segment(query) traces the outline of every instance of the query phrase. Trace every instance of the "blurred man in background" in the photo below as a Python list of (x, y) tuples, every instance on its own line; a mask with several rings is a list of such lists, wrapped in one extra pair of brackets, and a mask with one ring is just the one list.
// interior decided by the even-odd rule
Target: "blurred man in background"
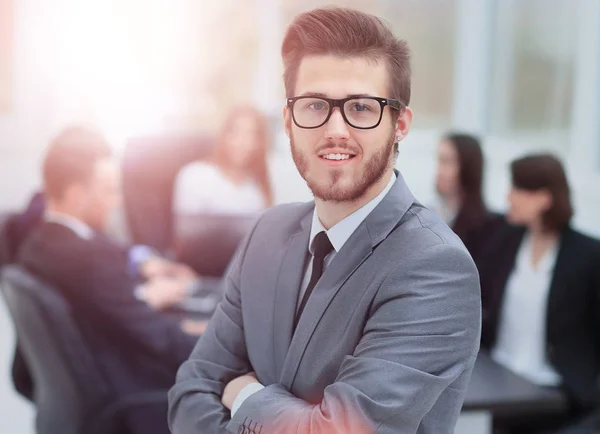
[[(131, 271), (132, 259), (129, 250), (117, 244), (104, 233), (111, 211), (120, 204), (121, 195), (118, 166), (112, 156), (110, 148), (101, 134), (84, 128), (76, 127), (64, 130), (51, 142), (43, 164), (44, 191), (46, 203), (43, 219), (28, 236), (20, 250), (18, 262), (31, 273), (59, 290), (70, 306), (83, 335), (96, 354), (109, 382), (118, 396), (146, 390), (166, 389), (172, 384), (177, 368), (189, 355), (196, 341), (195, 335), (203, 332), (203, 324), (182, 322), (156, 311), (184, 299), (186, 285), (193, 277), (182, 267), (159, 258), (149, 256), (139, 262), (139, 272), (146, 281), (142, 284)], [(166, 402), (164, 408), (128, 415), (130, 429), (137, 433), (166, 433)]]

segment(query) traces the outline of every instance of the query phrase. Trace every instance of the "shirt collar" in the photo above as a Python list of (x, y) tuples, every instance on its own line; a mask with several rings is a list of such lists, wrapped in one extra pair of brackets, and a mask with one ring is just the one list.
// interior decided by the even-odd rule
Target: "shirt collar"
[(393, 173), (387, 185), (378, 196), (339, 222), (328, 230), (325, 229), (318, 217), (316, 207), (313, 213), (312, 223), (309, 241), (309, 253), (314, 254), (313, 243), (314, 239), (318, 233), (325, 231), (336, 252), (339, 252), (343, 246), (357, 228), (376, 207), (383, 199), (395, 183), (397, 176)]
[(80, 220), (72, 216), (66, 214), (53, 211), (46, 211), (44, 218), (46, 222), (49, 222), (61, 225), (68, 228), (74, 232), (77, 236), (85, 240), (89, 240), (93, 238), (94, 233), (93, 229), (86, 224)]
[[(556, 240), (558, 241), (548, 249), (540, 260), (535, 269), (536, 272), (549, 274), (553, 272), (555, 265), (559, 249), (560, 240)], [(531, 262), (532, 258), (532, 251), (533, 247), (530, 233), (526, 233), (517, 254), (517, 264), (526, 269), (534, 269)]]

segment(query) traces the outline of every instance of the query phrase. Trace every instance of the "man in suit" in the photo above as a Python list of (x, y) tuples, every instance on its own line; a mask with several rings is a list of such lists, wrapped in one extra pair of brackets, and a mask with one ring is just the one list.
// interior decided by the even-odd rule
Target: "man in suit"
[(295, 164), (315, 196), (314, 202), (280, 206), (264, 213), (242, 245), (226, 282), (224, 298), (188, 361), (179, 370), (176, 383), (169, 395), (169, 423), (173, 434), (260, 433), (267, 434), (316, 433), (452, 434), (478, 350), (480, 330), (480, 294), (476, 267), (461, 242), (442, 221), (413, 198), (400, 174), (393, 170), (398, 142), (406, 136), (411, 125), (409, 56), (406, 44), (395, 37), (380, 19), (354, 10), (334, 8), (310, 11), (296, 18), (287, 32), (282, 48), (287, 99), (284, 120)]
[[(177, 293), (179, 282), (156, 278), (140, 286), (129, 270), (130, 263), (128, 250), (112, 241), (104, 232), (111, 211), (120, 201), (119, 169), (111, 154), (109, 146), (101, 135), (91, 130), (76, 127), (66, 129), (53, 140), (47, 152), (43, 165), (44, 191), (47, 203), (42, 223), (36, 226), (21, 247), (18, 262), (30, 272), (58, 290), (69, 304), (85, 338), (97, 355), (108, 382), (117, 396), (149, 390), (166, 389), (172, 384), (177, 368), (189, 355), (197, 338), (183, 330), (179, 321), (158, 312), (157, 308), (173, 293)], [(128, 421), (133, 433), (167, 434), (166, 402), (159, 408), (129, 414)]]

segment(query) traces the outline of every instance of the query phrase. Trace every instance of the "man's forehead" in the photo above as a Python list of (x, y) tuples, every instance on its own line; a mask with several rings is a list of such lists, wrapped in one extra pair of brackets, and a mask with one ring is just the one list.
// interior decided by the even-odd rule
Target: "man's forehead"
[(363, 57), (344, 57), (333, 55), (311, 55), (303, 58), (299, 67), (295, 89), (295, 96), (319, 93), (330, 97), (341, 98), (358, 94), (362, 95), (385, 96), (388, 86), (388, 76), (385, 62)]

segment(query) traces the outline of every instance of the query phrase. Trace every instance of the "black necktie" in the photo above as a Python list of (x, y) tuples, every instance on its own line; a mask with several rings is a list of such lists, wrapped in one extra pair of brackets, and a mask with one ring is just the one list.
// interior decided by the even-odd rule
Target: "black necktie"
[(320, 278), (323, 272), (325, 257), (334, 249), (326, 233), (323, 231), (317, 234), (313, 242), (314, 252), (312, 264), (312, 271), (310, 280), (302, 298), (301, 303), (297, 311), (294, 324), (294, 329), (296, 328), (305, 306), (316, 284)]

